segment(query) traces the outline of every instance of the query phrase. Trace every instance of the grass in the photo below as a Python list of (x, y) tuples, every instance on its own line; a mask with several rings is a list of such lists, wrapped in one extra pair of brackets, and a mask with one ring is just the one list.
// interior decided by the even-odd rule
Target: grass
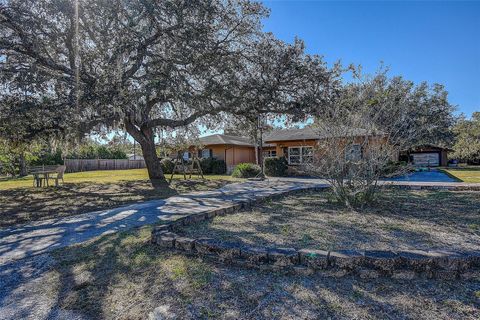
[(477, 250), (480, 246), (480, 192), (426, 191), (388, 190), (380, 197), (376, 204), (357, 212), (347, 209), (332, 201), (328, 192), (308, 192), (298, 195), (287, 196), (275, 201), (268, 201), (249, 210), (231, 215), (216, 217), (212, 220), (184, 228), (181, 233), (189, 237), (209, 237), (225, 241), (256, 245), (320, 249), (373, 249), (379, 250), (434, 249)]
[(480, 183), (480, 166), (465, 166), (467, 167), (449, 168), (443, 169), (444, 171), (463, 182), (472, 183)]
[(147, 179), (146, 169), (133, 170), (95, 171), (65, 174), (65, 184), (58, 188), (53, 187), (37, 188), (32, 187), (32, 178), (23, 178), (11, 180), (0, 181), (0, 228), (12, 225), (51, 218), (64, 217), (101, 209), (116, 207), (124, 204), (164, 198), (177, 194), (195, 191), (215, 189), (232, 182), (243, 181), (239, 179), (234, 179), (229, 176), (206, 176), (205, 180), (196, 179), (188, 180), (183, 180), (183, 176), (175, 175), (169, 188), (154, 189)]
[(459, 281), (447, 281), (418, 279), (414, 282), (382, 278), (368, 280), (349, 276), (339, 278), (329, 273), (301, 276), (232, 267), (178, 254), (170, 251), (161, 249), (149, 243), (151, 228), (145, 227), (138, 230), (114, 234), (53, 252), (51, 260), (47, 263), (43, 260), (43, 271), (19, 284), (10, 276), (4, 284), (4, 292), (13, 292), (3, 302), (7, 304), (12, 301), (22, 309), (21, 317), (26, 317), (35, 311), (31, 306), (40, 296), (43, 308), (51, 309), (50, 314), (61, 311), (65, 318), (82, 317), (100, 319), (146, 319), (154, 311), (164, 319), (385, 319), (476, 319), (480, 311), (480, 280)]
[[(96, 184), (108, 184), (126, 181), (133, 181), (148, 180), (148, 174), (146, 169), (132, 169), (128, 170), (108, 170), (90, 171), (64, 174), (65, 185), (74, 184), (92, 182)], [(24, 177), (11, 179), (4, 178), (0, 178), (0, 190), (5, 190), (23, 188), (33, 188), (33, 177), (29, 175)], [(209, 175), (204, 177), (206, 177), (210, 180), (242, 181), (243, 180), (226, 175)], [(174, 179), (183, 179), (183, 175), (174, 174)], [(171, 175), (168, 173), (167, 178), (169, 179)]]
[[(15, 263), (0, 267), (0, 300), (4, 306), (16, 306), (20, 311), (11, 318), (56, 318), (49, 316), (61, 314), (60, 318), (137, 319), (151, 318), (155, 315), (162, 319), (470, 319), (477, 319), (480, 312), (480, 279), (447, 281), (426, 279), (400, 280), (387, 278), (367, 279), (352, 276), (338, 277), (333, 273), (325, 272), (304, 276), (235, 267), (160, 248), (150, 243), (151, 226), (104, 236), (89, 241), (24, 260), (21, 268)], [(207, 226), (210, 236), (219, 236), (229, 224), (237, 228), (228, 232), (230, 236), (259, 241), (303, 242), (302, 246), (328, 239), (342, 228), (351, 227), (367, 241), (379, 241), (371, 233), (382, 235), (403, 232), (416, 223), (427, 224), (442, 234), (450, 228), (463, 237), (470, 225), (479, 223), (478, 193), (451, 192), (401, 191), (397, 190), (380, 199), (376, 207), (371, 207), (362, 212), (352, 213), (327, 200), (327, 193), (307, 193), (270, 201), (252, 211), (230, 215), (199, 227), (198, 232)], [(471, 244), (478, 248), (478, 231), (475, 226)], [(352, 238), (352, 233), (344, 233), (345, 238), (335, 237), (331, 239), (345, 243), (347, 236)], [(246, 216), (259, 216), (245, 224)], [(353, 235), (354, 240), (359, 241), (360, 237)], [(302, 230), (297, 226), (304, 222)], [(449, 243), (455, 239), (445, 238)]]

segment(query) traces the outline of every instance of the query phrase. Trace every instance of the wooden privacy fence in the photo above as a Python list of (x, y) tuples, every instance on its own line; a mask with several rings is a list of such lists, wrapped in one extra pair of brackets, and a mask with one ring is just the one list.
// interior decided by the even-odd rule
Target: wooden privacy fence
[(102, 170), (113, 170), (132, 169), (145, 168), (146, 166), (144, 160), (115, 159), (65, 159), (64, 163), (66, 166), (66, 172), (70, 173), (75, 172), (87, 171)]

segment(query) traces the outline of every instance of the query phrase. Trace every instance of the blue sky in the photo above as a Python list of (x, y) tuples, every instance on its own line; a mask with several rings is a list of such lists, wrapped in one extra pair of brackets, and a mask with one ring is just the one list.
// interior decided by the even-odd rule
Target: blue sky
[(308, 53), (323, 55), (326, 61), (330, 63), (340, 59), (344, 64), (362, 64), (365, 72), (372, 73), (377, 69), (381, 61), (390, 68), (390, 75), (400, 75), (417, 83), (422, 81), (443, 83), (449, 92), (450, 102), (458, 106), (459, 111), (470, 116), (473, 111), (480, 111), (480, 1), (463, 2), (459, 1), (406, 1), (402, 2), (386, 1), (363, 2), (329, 1), (264, 1), (265, 5), (271, 9), (270, 17), (264, 21), (264, 29), (273, 33), (282, 40), (290, 42), (297, 36), (305, 41)]

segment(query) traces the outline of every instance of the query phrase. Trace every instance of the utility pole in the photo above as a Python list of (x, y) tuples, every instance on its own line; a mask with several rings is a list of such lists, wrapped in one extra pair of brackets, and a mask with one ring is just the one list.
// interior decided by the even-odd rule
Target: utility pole
[(259, 163), (261, 170), (259, 177), (264, 179), (265, 177), (264, 170), (263, 151), (263, 128), (264, 130), (262, 115), (258, 113), (257, 120), (257, 127), (259, 134), (259, 148), (258, 157)]
[(133, 160), (136, 160), (136, 142), (134, 138), (133, 143)]

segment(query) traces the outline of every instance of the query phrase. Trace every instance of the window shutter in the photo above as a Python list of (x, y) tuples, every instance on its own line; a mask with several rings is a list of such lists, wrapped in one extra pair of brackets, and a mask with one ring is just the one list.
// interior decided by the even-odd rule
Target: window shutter
[(209, 157), (212, 158), (213, 158), (213, 150), (211, 149), (209, 149)]

